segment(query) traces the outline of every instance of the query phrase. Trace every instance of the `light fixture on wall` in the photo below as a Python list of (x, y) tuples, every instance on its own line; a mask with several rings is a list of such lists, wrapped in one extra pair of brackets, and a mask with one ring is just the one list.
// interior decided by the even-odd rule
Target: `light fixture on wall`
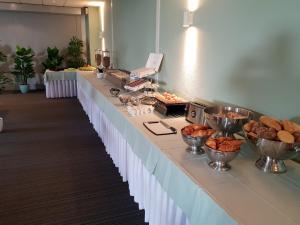
[(185, 12), (184, 10), (183, 23), (183, 27), (187, 28), (193, 25), (193, 12), (191, 11), (186, 10)]
[(88, 6), (96, 7), (100, 7), (104, 5), (104, 1), (89, 1), (88, 4)]
[(99, 33), (99, 37), (101, 40), (104, 36), (104, 32), (100, 31)]

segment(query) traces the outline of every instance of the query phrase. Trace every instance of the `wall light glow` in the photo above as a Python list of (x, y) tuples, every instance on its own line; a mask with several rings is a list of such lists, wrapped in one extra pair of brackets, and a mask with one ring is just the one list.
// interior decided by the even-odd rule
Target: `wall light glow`
[(103, 3), (99, 8), (100, 13), (101, 27), (101, 31), (104, 32), (104, 23), (105, 25), (104, 20), (104, 1)]
[(203, 57), (202, 53), (203, 47), (203, 35), (200, 29), (196, 27), (192, 26), (187, 28), (183, 34), (183, 49), (182, 60), (182, 76), (179, 76), (179, 80), (176, 88), (176, 90), (180, 90), (183, 95), (191, 98), (195, 98), (201, 94), (203, 90), (198, 88), (203, 82), (203, 76), (202, 76), (204, 68), (203, 67)]
[(188, 11), (194, 12), (195, 11), (199, 8), (200, 4), (200, 0), (188, 0), (187, 3), (187, 7)]
[(105, 42), (105, 38), (103, 36), (102, 41), (102, 50), (105, 51), (106, 49)]
[(199, 49), (198, 48), (198, 31), (196, 27), (190, 27), (186, 30), (185, 34), (184, 45), (184, 57), (183, 59), (184, 63), (184, 67), (185, 71), (193, 71), (195, 68), (197, 64), (197, 53)]
[(99, 6), (99, 16), (100, 22), (101, 38), (100, 36), (101, 40), (101, 48), (103, 51), (106, 50), (105, 35), (104, 31), (105, 29), (105, 9), (104, 11), (105, 4), (106, 3), (102, 2), (101, 3)]
[(105, 2), (99, 1), (89, 1), (88, 4), (88, 6), (100, 7), (105, 4), (103, 3)]

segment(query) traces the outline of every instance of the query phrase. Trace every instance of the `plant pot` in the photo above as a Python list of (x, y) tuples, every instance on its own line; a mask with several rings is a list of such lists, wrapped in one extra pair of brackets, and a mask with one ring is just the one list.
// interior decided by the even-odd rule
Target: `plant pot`
[(26, 85), (19, 85), (20, 90), (22, 94), (24, 94), (28, 92), (29, 91), (29, 87), (26, 83)]
[(0, 117), (0, 134), (3, 130), (3, 125), (4, 121), (3, 123), (3, 119), (4, 118)]
[(34, 78), (27, 78), (27, 83), (29, 87), (29, 90), (36, 90), (37, 89), (36, 85), (37, 86), (38, 81), (37, 77), (32, 77)]

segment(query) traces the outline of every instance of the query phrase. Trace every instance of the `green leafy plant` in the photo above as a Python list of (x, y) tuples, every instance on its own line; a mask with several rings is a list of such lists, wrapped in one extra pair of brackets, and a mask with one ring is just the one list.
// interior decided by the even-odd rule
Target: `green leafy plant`
[(11, 79), (10, 79), (7, 77), (2, 73), (0, 73), (0, 93), (5, 89), (5, 85), (9, 84), (11, 83)]
[[(7, 84), (11, 83), (11, 79), (10, 79), (4, 75), (4, 73), (0, 71), (0, 94), (4, 89), (6, 84)], [(0, 50), (0, 64), (6, 61), (6, 55), (4, 55)]]
[(68, 47), (68, 55), (67, 66), (70, 68), (78, 68), (84, 66), (85, 62), (82, 56), (83, 52), (83, 41), (78, 38), (75, 36), (73, 36), (70, 41)]
[(59, 51), (56, 47), (52, 48), (48, 47), (47, 49), (47, 53), (48, 57), (42, 64), (43, 65), (45, 69), (56, 70), (60, 67), (62, 63), (63, 57), (59, 55)]
[(0, 63), (7, 61), (6, 60), (6, 55), (0, 51)]
[(26, 48), (18, 46), (16, 46), (16, 51), (14, 71), (12, 72), (16, 77), (17, 81), (21, 84), (27, 84), (27, 79), (33, 77), (34, 75), (33, 64), (33, 60), (34, 54), (31, 48)]

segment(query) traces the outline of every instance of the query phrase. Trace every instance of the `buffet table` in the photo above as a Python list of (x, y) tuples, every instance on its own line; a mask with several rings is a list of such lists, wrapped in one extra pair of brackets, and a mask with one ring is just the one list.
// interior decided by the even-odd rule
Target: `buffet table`
[[(78, 98), (98, 134), (102, 139), (108, 153), (122, 176), (124, 181), (128, 181), (130, 193), (138, 204), (140, 209), (145, 209), (145, 221), (151, 225), (218, 224), (273, 225), (293, 225), (300, 224), (300, 165), (291, 161), (287, 161), (288, 173), (280, 175), (274, 175), (263, 173), (253, 165), (257, 157), (247, 146), (243, 148), (239, 156), (231, 162), (232, 170), (224, 173), (220, 173), (213, 170), (206, 164), (208, 160), (205, 155), (196, 156), (190, 154), (185, 150), (187, 146), (183, 141), (180, 133), (175, 135), (156, 136), (151, 133), (143, 126), (143, 122), (163, 119), (157, 113), (134, 117), (130, 117), (125, 108), (118, 99), (110, 96), (109, 89), (112, 85), (106, 81), (97, 79), (95, 75), (87, 74), (77, 74)], [(179, 130), (188, 123), (183, 118), (164, 119), (167, 123)]]
[(44, 76), (44, 81), (46, 92), (46, 97), (49, 98), (59, 98), (72, 97), (76, 97), (77, 95), (77, 73), (88, 74), (94, 73), (95, 72), (71, 71), (54, 71), (46, 70)]

